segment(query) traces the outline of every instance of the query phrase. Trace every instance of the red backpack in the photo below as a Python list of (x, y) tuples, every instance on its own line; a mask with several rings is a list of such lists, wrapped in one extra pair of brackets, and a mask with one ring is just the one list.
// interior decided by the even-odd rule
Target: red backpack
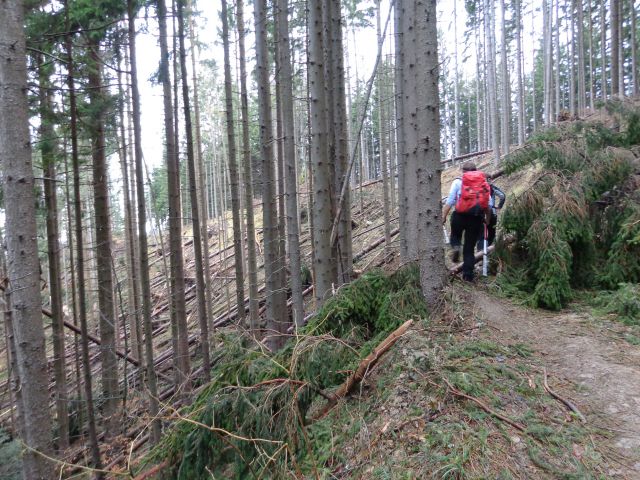
[(484, 173), (480, 171), (468, 171), (463, 173), (462, 180), (461, 193), (456, 203), (455, 208), (456, 212), (480, 215), (489, 208), (490, 188)]

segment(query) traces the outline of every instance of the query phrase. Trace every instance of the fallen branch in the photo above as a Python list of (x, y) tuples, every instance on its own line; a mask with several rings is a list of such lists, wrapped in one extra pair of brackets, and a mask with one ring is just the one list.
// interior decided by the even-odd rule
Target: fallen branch
[[(472, 401), (486, 412), (495, 417), (510, 425), (520, 431), (525, 433), (525, 427), (502, 414), (492, 409), (480, 400), (465, 393), (457, 389), (443, 376), (442, 379), (446, 383), (449, 390), (453, 395)], [(430, 382), (433, 386), (441, 387), (434, 382)]]
[(586, 423), (586, 418), (580, 411), (575, 404), (569, 400), (562, 397), (551, 389), (548, 384), (546, 368), (543, 369), (544, 379), (544, 388), (553, 398), (557, 400), (563, 404), (571, 411), (576, 414), (582, 423)]
[(364, 377), (371, 367), (373, 367), (384, 353), (388, 351), (407, 330), (413, 322), (413, 320), (408, 320), (393, 332), (383, 341), (363, 360), (362, 360), (357, 368), (339, 388), (333, 393), (329, 395), (329, 400), (320, 411), (313, 416), (313, 421), (323, 418), (337, 403), (341, 399), (348, 395), (351, 391)]
[[(453, 266), (449, 271), (451, 275), (455, 275), (461, 272), (463, 267), (463, 263), (459, 263), (459, 264)], [(474, 260), (474, 264), (479, 262), (482, 260), (483, 256), (483, 252), (479, 252), (475, 255)], [(488, 254), (493, 252), (496, 246), (492, 245), (488, 247), (487, 252)]]
[(134, 478), (134, 480), (145, 480), (151, 477), (160, 472), (169, 465), (169, 462), (170, 461), (166, 460), (161, 463), (155, 466), (149, 470), (145, 472), (142, 473)]

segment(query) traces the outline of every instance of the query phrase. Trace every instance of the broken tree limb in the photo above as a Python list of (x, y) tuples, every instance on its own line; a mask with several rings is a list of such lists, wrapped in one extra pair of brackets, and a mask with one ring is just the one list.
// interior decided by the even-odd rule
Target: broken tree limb
[[(121, 358), (131, 363), (137, 367), (139, 365), (139, 361), (118, 350), (115, 350), (116, 355)], [(81, 336), (81, 332), (79, 327), (71, 323), (64, 319), (63, 322), (64, 326), (73, 331), (77, 334)], [(101, 345), (101, 341), (96, 337), (91, 334), (87, 334), (88, 341), (89, 340), (97, 345)], [(53, 318), (52, 312), (45, 308), (41, 308), (42, 314), (49, 318)], [(0, 283), (0, 291), (5, 291), (5, 286)]]
[(547, 373), (546, 368), (543, 368), (544, 380), (544, 388), (553, 398), (557, 400), (563, 404), (579, 418), (582, 423), (586, 423), (586, 417), (584, 416), (573, 402), (564, 398), (555, 392), (549, 387), (547, 379)]
[[(461, 391), (457, 389), (443, 376), (442, 379), (446, 383), (449, 390), (452, 394), (461, 398), (472, 401), (486, 412), (495, 417), (510, 425), (520, 431), (525, 433), (525, 427), (511, 419), (487, 406), (484, 402)], [(438, 387), (440, 386), (434, 382), (429, 382)]]
[[(353, 262), (354, 264), (363, 258), (367, 254), (386, 241), (384, 236), (383, 236), (370, 244), (366, 247), (360, 252), (353, 257)], [(391, 231), (391, 238), (395, 237), (399, 232), (399, 227)]]
[(445, 164), (447, 163), (454, 162), (487, 154), (493, 152), (492, 148), (487, 150), (479, 151), (469, 153), (455, 157), (442, 160), (441, 159), (441, 163)]
[[(462, 271), (463, 263), (460, 263), (455, 265), (449, 270), (451, 275), (455, 275), (461, 272)], [(483, 256), (483, 252), (480, 252), (475, 255), (474, 260), (474, 264), (479, 262), (482, 260)], [(488, 254), (493, 252), (496, 246), (492, 245), (488, 247), (487, 252)]]
[(408, 320), (394, 331), (373, 350), (365, 359), (361, 361), (358, 367), (336, 391), (329, 395), (329, 401), (313, 417), (313, 421), (323, 418), (337, 403), (341, 399), (348, 395), (351, 391), (364, 377), (369, 370), (374, 366), (384, 353), (388, 351), (397, 341), (406, 332), (413, 322), (413, 320)]

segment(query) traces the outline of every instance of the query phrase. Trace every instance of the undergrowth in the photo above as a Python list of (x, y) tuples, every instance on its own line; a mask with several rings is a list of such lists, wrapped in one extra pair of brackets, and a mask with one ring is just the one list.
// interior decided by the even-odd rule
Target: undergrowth
[(383, 338), (409, 318), (427, 319), (427, 310), (420, 290), (418, 268), (411, 265), (389, 276), (381, 271), (372, 271), (341, 289), (280, 352), (272, 356), (252, 347), (243, 339), (230, 336), (224, 339), (224, 350), (212, 371), (212, 382), (203, 390), (189, 407), (173, 415), (175, 424), (146, 460), (151, 463), (169, 460), (174, 478), (181, 479), (211, 478), (211, 474), (237, 478), (283, 478), (284, 472), (300, 469), (301, 462), (322, 455), (316, 449), (317, 442), (310, 442), (308, 414), (314, 402), (345, 380), (348, 374)]
[(502, 218), (502, 237), (497, 242), (497, 253), (505, 267), (496, 284), (507, 294), (522, 296), (530, 305), (556, 310), (565, 306), (573, 297), (575, 288), (615, 289), (622, 282), (640, 283), (640, 198), (637, 175), (639, 163), (631, 149), (640, 143), (640, 112), (617, 102), (608, 107), (620, 128), (615, 130), (600, 123), (576, 122), (563, 127), (554, 127), (533, 137), (526, 146), (510, 155), (505, 162), (505, 170), (510, 173), (534, 164), (542, 164), (543, 171), (533, 185), (509, 203)]

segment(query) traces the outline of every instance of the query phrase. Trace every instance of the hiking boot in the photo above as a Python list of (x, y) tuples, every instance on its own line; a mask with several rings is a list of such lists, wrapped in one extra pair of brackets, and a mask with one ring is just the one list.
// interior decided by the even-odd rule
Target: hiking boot
[(452, 247), (452, 250), (450, 254), (451, 261), (454, 263), (458, 263), (460, 260), (460, 247), (458, 246), (454, 247)]

